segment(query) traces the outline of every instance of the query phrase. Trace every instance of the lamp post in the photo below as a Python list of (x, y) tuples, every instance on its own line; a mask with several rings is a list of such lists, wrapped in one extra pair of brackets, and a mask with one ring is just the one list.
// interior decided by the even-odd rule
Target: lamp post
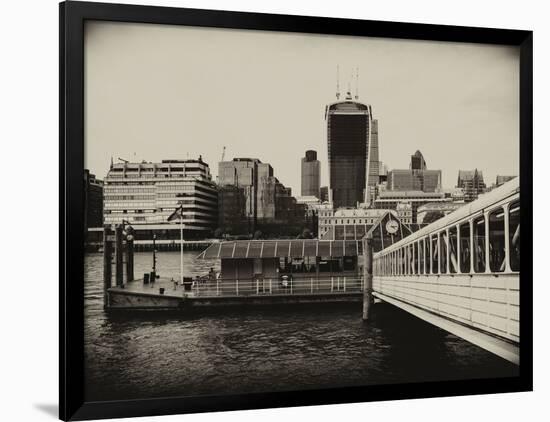
[(134, 230), (130, 223), (126, 220), (122, 220), (122, 225), (123, 233), (126, 239), (126, 283), (134, 281)]
[(184, 216), (183, 213), (183, 205), (181, 205), (168, 217), (168, 221), (172, 221), (177, 218), (179, 219), (180, 227), (180, 284), (183, 285), (183, 242), (184, 242), (183, 235), (184, 224), (183, 221)]

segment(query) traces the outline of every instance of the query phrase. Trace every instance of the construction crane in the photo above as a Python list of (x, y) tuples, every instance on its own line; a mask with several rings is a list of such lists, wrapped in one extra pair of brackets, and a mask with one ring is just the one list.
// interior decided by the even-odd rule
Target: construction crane
[(126, 160), (120, 157), (118, 157), (118, 160), (127, 164), (129, 163), (129, 160)]

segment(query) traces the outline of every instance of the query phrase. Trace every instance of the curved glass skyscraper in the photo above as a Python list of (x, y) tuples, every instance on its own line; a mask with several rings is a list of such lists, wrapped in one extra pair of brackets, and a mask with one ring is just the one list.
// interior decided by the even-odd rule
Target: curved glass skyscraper
[(349, 91), (344, 101), (336, 102), (327, 106), (325, 116), (327, 124), (329, 175), (330, 186), (329, 191), (329, 199), (333, 204), (333, 208), (356, 207), (358, 203), (367, 202), (368, 198), (367, 184), (374, 187), (378, 182), (379, 165), (378, 158), (378, 136), (377, 121), (372, 118), (372, 110), (370, 105), (366, 105), (353, 100)]

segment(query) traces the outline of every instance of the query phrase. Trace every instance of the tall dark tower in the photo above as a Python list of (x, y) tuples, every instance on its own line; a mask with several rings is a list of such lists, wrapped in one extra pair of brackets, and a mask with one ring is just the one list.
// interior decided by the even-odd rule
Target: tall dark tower
[[(325, 117), (327, 122), (327, 127), (329, 182), (329, 199), (333, 204), (333, 208), (354, 207), (359, 203), (368, 202), (369, 191), (367, 187), (375, 187), (378, 182), (378, 138), (377, 121), (373, 120), (371, 106), (353, 100), (350, 90), (348, 90), (345, 100), (332, 103), (326, 107)], [(357, 93), (354, 100), (358, 99)]]
[(317, 159), (317, 152), (313, 150), (307, 150), (301, 161), (301, 196), (313, 196), (320, 197), (320, 163)]

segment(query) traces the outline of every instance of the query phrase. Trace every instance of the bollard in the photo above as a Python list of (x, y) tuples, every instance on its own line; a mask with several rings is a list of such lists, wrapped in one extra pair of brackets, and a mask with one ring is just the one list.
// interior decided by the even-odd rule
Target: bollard
[(373, 280), (373, 267), (372, 263), (373, 259), (372, 246), (372, 233), (370, 233), (363, 239), (363, 243), (364, 259), (365, 260), (364, 267), (364, 276), (363, 311), (363, 320), (367, 321), (370, 317), (371, 309), (373, 302), (372, 292)]

